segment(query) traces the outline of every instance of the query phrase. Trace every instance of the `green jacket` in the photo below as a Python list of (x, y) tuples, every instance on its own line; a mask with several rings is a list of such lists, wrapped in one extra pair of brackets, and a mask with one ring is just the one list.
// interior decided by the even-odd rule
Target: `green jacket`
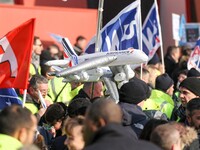
[(23, 146), (22, 143), (15, 138), (8, 135), (2, 134), (0, 134), (0, 150), (17, 150)]
[(152, 90), (150, 98), (145, 101), (143, 106), (143, 110), (160, 110), (162, 112), (166, 114), (169, 119), (171, 118), (172, 112), (174, 108), (174, 102), (172, 98), (167, 94), (159, 90), (154, 90), (156, 89)]

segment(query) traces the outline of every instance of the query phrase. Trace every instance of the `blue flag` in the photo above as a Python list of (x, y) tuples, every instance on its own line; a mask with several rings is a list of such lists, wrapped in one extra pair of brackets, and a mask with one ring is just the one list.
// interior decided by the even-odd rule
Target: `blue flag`
[(180, 41), (179, 42), (179, 46), (182, 46), (186, 44), (186, 37), (185, 26), (186, 22), (184, 14), (182, 14), (181, 17), (180, 22), (179, 33)]
[(191, 70), (189, 69), (194, 68), (200, 72), (200, 38), (198, 41), (197, 39), (196, 45), (194, 49), (191, 54), (189, 59), (187, 65), (188, 70)]
[(143, 24), (142, 33), (143, 46), (143, 50), (145, 53), (149, 58), (149, 60), (153, 57), (158, 48), (160, 47), (161, 43), (160, 23), (158, 14), (157, 5), (156, 1), (155, 0), (154, 3), (151, 8)]
[[(109, 51), (120, 50), (124, 50), (130, 48), (132, 48), (139, 49), (139, 45), (140, 39), (137, 37), (139, 37), (140, 29), (140, 3), (139, 1), (135, 1), (122, 10), (121, 12), (105, 25), (100, 31), (100, 33), (99, 50), (103, 52)], [(87, 53), (94, 53), (95, 51), (95, 38), (97, 37), (93, 37), (91, 41), (89, 43), (85, 51)]]

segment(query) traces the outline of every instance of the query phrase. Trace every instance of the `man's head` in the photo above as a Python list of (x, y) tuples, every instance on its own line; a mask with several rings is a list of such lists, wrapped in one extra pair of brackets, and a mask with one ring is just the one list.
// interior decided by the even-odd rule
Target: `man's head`
[[(148, 84), (149, 83), (149, 79), (150, 73), (146, 68), (142, 68), (142, 80), (146, 83)], [(134, 71), (136, 75), (137, 78), (140, 78), (141, 74), (141, 67), (139, 67), (134, 70)]]
[(196, 98), (200, 96), (200, 79), (198, 78), (192, 77), (188, 77), (190, 78), (187, 78), (181, 82), (179, 88), (180, 92), (180, 96), (181, 102), (183, 107), (186, 107), (187, 104), (191, 99)]
[(83, 89), (90, 98), (91, 99), (98, 97), (102, 97), (103, 95), (103, 85), (101, 81), (97, 81), (99, 82), (85, 82), (83, 88)]
[(152, 133), (150, 139), (150, 141), (159, 146), (164, 150), (179, 150), (183, 149), (181, 147), (181, 143), (179, 131), (173, 126), (169, 124), (163, 124), (165, 125), (160, 125), (155, 128)]
[(73, 118), (79, 116), (79, 115), (84, 116), (85, 116), (86, 109), (91, 105), (91, 103), (89, 99), (85, 98), (78, 98), (73, 100), (69, 103), (68, 108), (68, 113), (69, 117)]
[(180, 57), (180, 53), (181, 55), (180, 50), (180, 48), (176, 46), (169, 46), (167, 50), (167, 55), (170, 55), (177, 63), (179, 59)]
[(137, 105), (140, 105), (142, 108), (142, 104), (143, 100), (145, 100), (150, 97), (151, 92), (147, 84), (143, 81), (135, 77), (133, 78), (127, 83), (126, 83), (120, 88), (119, 93), (119, 101), (122, 102), (129, 103)]
[(32, 76), (32, 77), (29, 84), (28, 91), (31, 96), (32, 97), (39, 102), (39, 99), (38, 90), (40, 91), (43, 97), (44, 98), (45, 98), (48, 92), (48, 80), (44, 77), (40, 75), (36, 75)]
[(174, 82), (169, 76), (166, 72), (165, 74), (162, 74), (157, 77), (156, 80), (155, 88), (164, 92), (170, 95), (171, 96), (173, 95), (174, 87), (173, 89), (174, 83)]
[(186, 112), (187, 120), (190, 126), (195, 127), (198, 131), (200, 128), (200, 98), (195, 98), (191, 100), (187, 103)]
[(82, 51), (83, 50), (84, 50), (85, 47), (87, 43), (86, 38), (82, 36), (78, 36), (76, 39), (76, 45), (80, 47)]
[(37, 55), (41, 55), (42, 49), (43, 51), (43, 45), (39, 37), (37, 36), (35, 36), (34, 39), (33, 48), (33, 52)]
[(37, 127), (37, 121), (35, 116), (27, 109), (17, 105), (13, 105), (3, 109), (0, 113), (0, 132), (1, 134), (5, 134), (13, 137), (17, 139), (24, 145), (33, 143), (33, 141)]
[(84, 131), (84, 139), (87, 145), (92, 142), (95, 133), (101, 128), (111, 123), (114, 123), (121, 124), (122, 117), (122, 113), (120, 107), (115, 103), (113, 99), (109, 98), (111, 99), (100, 98), (100, 99), (95, 101), (95, 102), (90, 105), (86, 112), (85, 124)]

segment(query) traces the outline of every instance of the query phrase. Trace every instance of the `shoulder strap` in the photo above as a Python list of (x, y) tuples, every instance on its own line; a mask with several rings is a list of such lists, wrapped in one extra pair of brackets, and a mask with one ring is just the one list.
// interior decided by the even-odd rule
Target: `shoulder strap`
[(54, 101), (55, 102), (57, 102), (57, 100), (60, 95), (66, 86), (68, 82), (67, 81), (60, 91), (56, 97)]

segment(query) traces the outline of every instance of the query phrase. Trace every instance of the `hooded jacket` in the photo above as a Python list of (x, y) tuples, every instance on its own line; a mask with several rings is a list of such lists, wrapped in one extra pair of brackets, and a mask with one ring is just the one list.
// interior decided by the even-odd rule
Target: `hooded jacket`
[(118, 103), (121, 108), (123, 113), (122, 124), (124, 126), (128, 128), (132, 127), (130, 128), (136, 133), (138, 137), (140, 136), (142, 129), (143, 131), (144, 126), (147, 122), (148, 121), (148, 117), (146, 115), (142, 110), (141, 107), (138, 106), (134, 104), (124, 103), (125, 102), (120, 102)]

